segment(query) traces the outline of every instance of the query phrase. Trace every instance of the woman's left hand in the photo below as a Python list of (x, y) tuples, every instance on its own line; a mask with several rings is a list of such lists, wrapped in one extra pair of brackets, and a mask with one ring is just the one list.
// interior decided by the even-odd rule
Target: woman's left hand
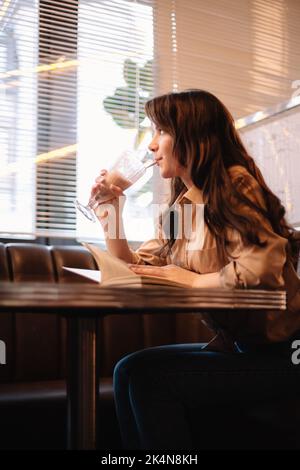
[(144, 265), (129, 264), (130, 269), (137, 274), (142, 275), (146, 275), (156, 277), (162, 277), (168, 280), (175, 281), (181, 283), (187, 287), (194, 287), (194, 283), (196, 282), (200, 275), (196, 273), (172, 264), (160, 267), (156, 266)]

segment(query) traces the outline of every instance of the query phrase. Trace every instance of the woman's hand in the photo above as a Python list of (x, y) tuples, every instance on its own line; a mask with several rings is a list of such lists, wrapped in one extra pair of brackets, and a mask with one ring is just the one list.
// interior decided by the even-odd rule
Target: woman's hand
[(117, 222), (121, 215), (123, 210), (126, 198), (121, 188), (112, 184), (108, 184), (107, 179), (108, 170), (102, 169), (100, 173), (99, 177), (96, 178), (95, 183), (92, 187), (91, 193), (91, 197), (94, 197), (98, 192), (100, 196), (102, 192), (103, 193), (108, 192), (113, 196), (111, 198), (105, 201), (105, 203), (100, 203), (95, 211), (96, 215), (102, 226), (106, 233), (107, 232), (111, 224), (117, 225)]
[(146, 275), (156, 277), (162, 277), (168, 280), (174, 281), (178, 282), (182, 284), (186, 287), (195, 287), (195, 283), (199, 280), (200, 275), (194, 272), (185, 269), (173, 264), (160, 267), (156, 266), (143, 265), (129, 264), (130, 269), (137, 274)]

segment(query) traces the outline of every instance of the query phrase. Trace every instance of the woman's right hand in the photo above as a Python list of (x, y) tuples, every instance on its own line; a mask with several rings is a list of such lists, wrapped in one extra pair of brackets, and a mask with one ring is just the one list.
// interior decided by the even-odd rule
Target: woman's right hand
[(104, 169), (100, 171), (100, 175), (96, 178), (95, 183), (92, 187), (91, 192), (91, 197), (95, 197), (98, 193), (109, 192), (112, 197), (104, 202), (99, 204), (99, 206), (95, 209), (95, 213), (97, 217), (106, 232), (110, 223), (114, 223), (115, 224), (122, 213), (124, 206), (126, 198), (121, 188), (112, 184), (110, 184), (107, 180), (108, 171)]

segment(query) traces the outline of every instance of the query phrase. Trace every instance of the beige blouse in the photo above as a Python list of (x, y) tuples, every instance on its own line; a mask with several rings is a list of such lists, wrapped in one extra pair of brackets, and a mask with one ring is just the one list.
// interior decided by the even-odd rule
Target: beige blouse
[[(229, 244), (228, 251), (229, 255), (223, 264), (218, 257), (215, 238), (208, 229), (202, 218), (203, 226), (198, 225), (191, 238), (184, 236), (176, 240), (172, 248), (172, 255), (165, 257), (159, 256), (159, 252), (165, 240), (161, 237), (144, 242), (133, 254), (135, 264), (148, 264), (160, 266), (174, 264), (201, 274), (220, 272), (221, 285), (225, 288), (245, 287), (250, 288), (283, 289), (288, 287), (288, 303), (292, 300), (289, 294), (289, 285), (285, 282), (288, 276), (293, 287), (293, 300), (295, 304), (291, 313), (288, 304), (288, 311), (284, 312), (265, 311), (240, 314), (238, 319), (226, 314), (208, 315), (215, 330), (223, 329), (235, 339), (253, 342), (283, 341), (300, 329), (300, 281), (290, 264), (286, 264), (286, 252), (287, 240), (274, 233), (269, 222), (246, 205), (232, 201), (241, 213), (250, 213), (257, 223), (260, 240), (266, 240), (267, 244), (263, 247), (243, 244), (239, 233), (232, 229), (228, 231)], [(265, 208), (262, 191), (256, 179), (242, 166), (232, 166), (228, 171), (236, 188), (258, 205)], [(196, 207), (204, 204), (203, 197), (201, 190), (194, 186), (180, 194), (175, 203), (183, 212), (183, 206), (187, 204), (192, 205), (190, 209), (192, 214), (192, 228), (195, 229), (195, 221)], [(181, 225), (185, 222), (183, 218)]]

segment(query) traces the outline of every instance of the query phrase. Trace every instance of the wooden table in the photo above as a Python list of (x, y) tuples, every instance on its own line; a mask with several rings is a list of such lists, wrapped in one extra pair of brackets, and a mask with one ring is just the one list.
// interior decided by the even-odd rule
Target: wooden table
[(67, 392), (68, 414), (67, 433), (69, 449), (96, 449), (98, 427), (96, 419), (98, 406), (99, 374), (99, 341), (97, 337), (97, 321), (99, 317), (112, 314), (146, 313), (151, 314), (162, 313), (215, 312), (229, 310), (235, 315), (242, 311), (286, 308), (286, 291), (244, 290), (172, 288), (167, 287), (135, 288), (101, 288), (97, 285), (81, 284), (19, 283), (1, 283), (0, 288), (0, 312), (30, 312), (59, 314), (66, 317), (68, 345)]

